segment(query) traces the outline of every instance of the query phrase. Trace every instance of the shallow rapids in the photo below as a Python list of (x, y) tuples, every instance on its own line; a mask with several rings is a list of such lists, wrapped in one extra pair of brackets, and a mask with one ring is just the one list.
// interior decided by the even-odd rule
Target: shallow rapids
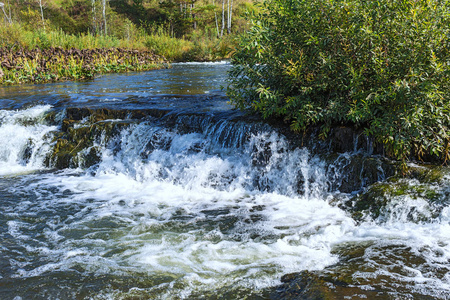
[[(377, 217), (366, 216), (356, 220), (344, 205), (365, 188), (357, 187), (352, 194), (339, 191), (343, 176), (343, 161), (349, 160), (353, 154), (347, 153), (326, 159), (308, 149), (295, 146), (278, 131), (264, 124), (224, 119), (212, 121), (209, 115), (204, 116), (197, 130), (185, 130), (187, 116), (180, 115), (170, 127), (154, 116), (124, 127), (113, 137), (97, 136), (93, 146), (100, 153), (99, 162), (87, 168), (77, 167), (55, 170), (47, 158), (56, 142), (63, 112), (52, 122), (46, 121), (45, 115), (54, 109), (49, 105), (40, 105), (18, 110), (0, 110), (0, 119), (0, 299), (239, 299), (247, 297), (254, 299), (277, 298), (277, 288), (283, 275), (304, 270), (334, 273), (350, 277), (361, 290), (372, 291), (388, 299), (448, 299), (450, 292), (450, 209), (447, 199), (441, 199), (439, 212), (433, 214), (431, 201), (423, 194), (416, 197), (399, 196)], [(432, 186), (444, 194), (449, 178), (439, 185)], [(411, 179), (407, 184), (418, 184)]]

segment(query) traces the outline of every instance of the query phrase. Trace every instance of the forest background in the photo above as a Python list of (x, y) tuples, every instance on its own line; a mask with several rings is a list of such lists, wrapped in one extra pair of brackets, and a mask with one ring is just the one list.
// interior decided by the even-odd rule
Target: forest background
[(67, 49), (125, 48), (139, 50), (152, 50), (155, 54), (163, 56), (169, 61), (214, 60), (229, 57), (234, 47), (234, 35), (245, 30), (246, 24), (242, 17), (243, 12), (254, 9), (253, 1), (248, 0), (87, 0), (3, 0), (0, 4), (0, 47), (5, 48), (48, 49), (52, 47)]

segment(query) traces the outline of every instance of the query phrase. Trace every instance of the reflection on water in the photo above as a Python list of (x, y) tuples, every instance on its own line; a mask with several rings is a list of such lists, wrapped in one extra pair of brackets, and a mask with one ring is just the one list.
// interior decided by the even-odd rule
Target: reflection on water
[(133, 96), (144, 97), (167, 95), (196, 95), (201, 94), (224, 95), (220, 88), (225, 85), (226, 73), (230, 66), (227, 61), (210, 63), (174, 63), (171, 68), (138, 73), (134, 72), (102, 75), (91, 81), (69, 82), (61, 82), (46, 84), (31, 84), (0, 87), (0, 109), (15, 109), (38, 104), (49, 104), (56, 107), (96, 104), (100, 102), (106, 104), (117, 104), (126, 99)]

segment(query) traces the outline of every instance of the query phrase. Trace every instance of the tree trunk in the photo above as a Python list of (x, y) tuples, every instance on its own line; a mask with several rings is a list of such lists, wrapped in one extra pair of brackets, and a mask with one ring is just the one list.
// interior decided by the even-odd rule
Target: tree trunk
[(222, 0), (222, 25), (220, 37), (223, 37), (223, 34), (225, 26), (225, 0)]
[[(8, 7), (9, 17), (7, 17), (8, 20), (11, 25), (12, 23), (11, 9), (11, 5), (9, 0), (7, 1)], [(6, 16), (6, 13), (5, 14)]]
[(41, 13), (41, 17), (44, 31), (45, 31), (45, 22), (43, 13), (43, 9), (42, 0), (39, 0), (40, 9)]
[(103, 0), (102, 3), (103, 7), (101, 8), (103, 8), (102, 15), (103, 13), (104, 25), (104, 34), (106, 37), (107, 33), (107, 27), (106, 10), (106, 0)]
[(11, 18), (12, 17), (8, 17), (4, 8), (4, 4), (0, 2), (1, 4), (0, 3), (0, 8), (1, 8), (5, 16), (5, 20), (7, 20), (10, 24), (12, 23)]
[(96, 13), (95, 4), (96, 6), (95, 0), (93, 0), (91, 1), (92, 5), (92, 32), (94, 36), (97, 32), (97, 26)]
[(214, 9), (215, 21), (216, 28), (217, 38), (219, 38), (220, 37), (219, 32), (219, 28), (218, 24), (217, 13), (215, 9), (215, 1), (213, 0)]
[(229, 27), (230, 11), (230, 0), (227, 0), (227, 34), (231, 33), (229, 31)]
[(232, 16), (233, 4), (233, 0), (229, 0), (230, 6), (228, 18), (228, 22), (227, 33), (230, 34), (231, 34), (231, 30)]
[[(195, 10), (194, 10), (194, 13), (192, 13), (193, 25), (193, 29), (195, 30), (197, 29), (197, 25), (196, 18)], [(193, 2), (192, 5), (192, 9), (194, 9), (195, 9), (195, 8), (195, 4)]]

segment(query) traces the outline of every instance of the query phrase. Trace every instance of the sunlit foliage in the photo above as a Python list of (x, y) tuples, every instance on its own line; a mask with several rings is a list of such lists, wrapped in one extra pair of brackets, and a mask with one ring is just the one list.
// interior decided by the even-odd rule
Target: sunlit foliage
[(266, 0), (260, 13), (249, 16), (253, 25), (250, 31), (241, 38), (239, 49), (233, 59), (234, 67), (230, 74), (230, 85), (228, 94), (234, 104), (241, 108), (250, 108), (261, 113), (265, 118), (282, 117), (296, 131), (303, 131), (313, 125), (321, 125), (323, 136), (335, 125), (348, 124), (364, 128), (366, 133), (384, 146), (388, 155), (405, 161), (410, 157), (447, 160), (449, 153), (450, 93), (449, 84), (450, 62), (450, 1), (426, 0), (422, 1), (408, 0), (313, 0)]

